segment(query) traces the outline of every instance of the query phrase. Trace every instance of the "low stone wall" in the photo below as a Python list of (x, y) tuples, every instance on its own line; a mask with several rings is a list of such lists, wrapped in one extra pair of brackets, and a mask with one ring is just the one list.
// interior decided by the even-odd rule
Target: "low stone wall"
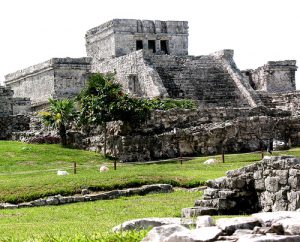
[(102, 200), (108, 200), (117, 198), (125, 196), (144, 195), (152, 193), (164, 193), (173, 192), (172, 186), (168, 184), (155, 184), (151, 185), (145, 185), (141, 187), (137, 188), (132, 188), (121, 190), (116, 190), (105, 192), (97, 193), (93, 193), (89, 194), (89, 191), (86, 189), (83, 190), (81, 195), (67, 196), (56, 195), (45, 198), (38, 199), (30, 202), (26, 202), (17, 204), (5, 203), (0, 203), (0, 209), (12, 209), (28, 207), (46, 206), (57, 205), (61, 205), (71, 203), (84, 202)]
[[(227, 152), (243, 152), (260, 150), (262, 148), (266, 149), (271, 139), (276, 139), (292, 145), (300, 145), (300, 120), (298, 116), (291, 116), (291, 112), (274, 109), (268, 109), (264, 107), (257, 107), (249, 110), (245, 108), (237, 109), (216, 108), (208, 109), (156, 111), (152, 112), (146, 123), (139, 125), (120, 122), (114, 122), (108, 123), (107, 140), (107, 154), (120, 159), (125, 162), (130, 161), (136, 161), (151, 160), (184, 156), (204, 155), (220, 153), (223, 149)], [(104, 153), (104, 133), (102, 127), (88, 127), (82, 130), (72, 129), (68, 132), (68, 142), (75, 147)], [(37, 117), (31, 117), (30, 132), (14, 133), (14, 139), (24, 141), (28, 141), (36, 136), (56, 136), (55, 131), (44, 128)]]
[[(147, 123), (137, 127), (120, 122), (116, 123), (112, 123), (108, 126), (107, 153), (124, 161), (151, 160), (156, 159), (178, 157), (181, 155), (186, 156), (214, 154), (221, 152), (223, 148), (228, 152), (254, 151), (262, 148), (266, 149), (270, 139), (275, 138), (294, 145), (298, 145), (300, 140), (298, 132), (293, 132), (300, 128), (299, 118), (288, 116), (289, 112), (279, 112), (275, 110), (266, 112), (255, 109), (247, 111), (243, 109), (232, 110), (228, 109), (194, 110), (188, 110), (158, 111), (153, 113)], [(70, 132), (70, 142), (76, 146), (82, 148), (103, 152), (104, 142), (101, 127), (93, 129), (87, 133), (77, 132)]]
[(277, 157), (266, 157), (261, 161), (239, 169), (227, 172), (226, 177), (222, 177), (217, 179), (208, 181), (207, 184), (208, 188), (204, 191), (202, 199), (195, 202), (195, 208), (185, 208), (182, 212), (185, 217), (201, 215), (209, 213), (212, 214), (241, 214), (257, 212), (261, 210), (265, 212), (278, 211), (294, 211), (300, 208), (300, 159), (293, 156), (281, 156)]

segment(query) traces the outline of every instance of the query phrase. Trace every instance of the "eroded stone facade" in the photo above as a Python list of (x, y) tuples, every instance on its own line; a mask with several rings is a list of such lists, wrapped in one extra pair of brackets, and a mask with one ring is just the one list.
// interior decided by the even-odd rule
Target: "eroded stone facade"
[(288, 60), (284, 61), (270, 61), (265, 65), (254, 70), (247, 70), (242, 72), (248, 79), (252, 87), (256, 90), (265, 91), (269, 93), (273, 93), (288, 92), (296, 90), (295, 81), (295, 72), (297, 69), (295, 60)]
[(264, 104), (258, 91), (264, 91), (268, 93), (295, 91), (295, 72), (297, 68), (295, 61), (273, 61), (255, 70), (240, 71), (235, 64), (233, 57), (233, 50), (224, 50), (207, 55), (193, 56), (188, 56), (188, 21), (160, 21), (125, 19), (114, 19), (86, 32), (86, 49), (88, 58), (55, 58), (40, 64), (7, 75), (5, 83), (14, 90), (14, 97), (30, 97), (33, 106), (42, 106), (48, 102), (48, 98), (55, 98), (72, 97), (78, 93), (84, 85), (89, 73), (98, 72), (106, 73), (111, 72), (116, 73), (116, 81), (122, 84), (124, 91), (134, 96), (151, 98), (155, 97), (186, 98), (198, 100), (201, 107), (256, 107)]
[(123, 56), (138, 50), (143, 49), (148, 50), (149, 52), (161, 54), (184, 55), (188, 55), (188, 22), (184, 21), (161, 21), (126, 19), (114, 19), (90, 30), (86, 34), (86, 47), (88, 56), (92, 57), (94, 61), (101, 61), (108, 58)]
[(22, 113), (27, 112), (30, 108), (30, 101), (27, 99), (18, 98), (18, 99), (13, 98), (13, 91), (9, 88), (4, 87), (0, 86), (0, 139), (7, 139), (11, 138), (13, 132), (18, 132), (22, 131), (29, 130), (29, 126), (30, 118), (26, 116), (22, 115)]
[(14, 90), (14, 97), (20, 97), (29, 98), (34, 106), (47, 103), (49, 98), (59, 99), (60, 98), (70, 98), (78, 94), (83, 87), (90, 71), (90, 66), (91, 58), (54, 58), (50, 60), (7, 75), (5, 76), (6, 80), (4, 84)]

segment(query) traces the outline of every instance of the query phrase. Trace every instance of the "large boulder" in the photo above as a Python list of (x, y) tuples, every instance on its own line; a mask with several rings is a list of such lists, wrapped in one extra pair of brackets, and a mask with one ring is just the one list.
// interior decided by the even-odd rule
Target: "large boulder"
[(220, 234), (223, 233), (221, 229), (215, 226), (209, 227), (203, 227), (198, 229), (190, 230), (184, 227), (176, 225), (162, 225), (164, 226), (157, 227), (152, 229), (144, 239), (142, 242), (198, 242), (204, 242), (215, 241)]
[(130, 230), (140, 230), (152, 228), (164, 225), (171, 225), (169, 224), (178, 225), (183, 225), (188, 226), (193, 222), (185, 219), (183, 220), (179, 218), (141, 218), (143, 219), (138, 219), (127, 221), (119, 225), (114, 227), (113, 230), (114, 232)]
[(167, 224), (169, 225), (165, 225), (157, 227), (156, 227), (149, 231), (148, 235), (141, 241), (144, 242), (165, 242), (167, 238), (171, 236), (172, 234), (176, 233), (185, 232), (183, 233), (189, 234), (190, 230), (180, 225), (176, 224)]
[(278, 224), (282, 226), (284, 233), (284, 234), (291, 235), (300, 235), (300, 213), (297, 218), (288, 218), (281, 220), (277, 221), (276, 224)]
[(257, 226), (260, 226), (260, 224), (259, 220), (253, 217), (238, 217), (234, 218), (222, 218), (217, 220), (215, 225), (222, 229), (222, 231), (229, 235), (233, 234), (237, 229), (252, 229)]
[(215, 226), (211, 226), (213, 227), (201, 227), (201, 228), (188, 231), (175, 232), (168, 237), (162, 242), (204, 242), (215, 241), (220, 234), (223, 233), (221, 229)]
[(298, 218), (300, 217), (300, 213), (299, 212), (291, 211), (278, 211), (276, 212), (264, 212), (252, 214), (252, 218), (253, 217), (259, 220), (260, 223), (265, 227), (270, 227), (270, 226), (278, 221), (289, 218)]

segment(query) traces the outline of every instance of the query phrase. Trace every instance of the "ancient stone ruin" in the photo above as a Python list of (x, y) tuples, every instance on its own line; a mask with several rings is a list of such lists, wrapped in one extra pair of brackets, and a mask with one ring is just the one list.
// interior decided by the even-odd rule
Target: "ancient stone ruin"
[[(198, 110), (188, 110), (154, 111), (148, 123), (137, 126), (116, 122), (109, 125), (107, 153), (124, 161), (147, 160), (174, 157), (181, 155), (215, 154), (224, 149), (229, 152), (251, 151), (263, 148), (273, 139), (280, 140), (288, 146), (295, 146), (300, 144), (299, 102), (300, 92), (296, 91), (295, 82), (296, 60), (271, 61), (255, 70), (240, 71), (235, 64), (233, 50), (222, 50), (208, 55), (194, 56), (188, 55), (188, 21), (162, 21), (115, 19), (87, 31), (85, 36), (87, 57), (77, 58), (55, 58), (5, 76), (5, 86), (14, 92), (14, 101), (13, 109), (18, 109), (23, 102), (31, 103), (28, 109), (24, 108), (31, 121), (27, 126), (32, 129), (26, 132), (18, 132), (6, 125), (2, 125), (1, 129), (8, 133), (4, 138), (12, 137), (21, 140), (29, 140), (35, 135), (49, 135), (49, 131), (43, 130), (32, 113), (47, 107), (49, 98), (70, 98), (76, 96), (83, 87), (90, 73), (99, 72), (112, 72), (116, 74), (116, 81), (122, 84), (124, 91), (135, 97), (187, 98), (195, 100), (198, 104)], [(103, 151), (104, 138), (101, 127), (90, 127), (86, 130), (70, 130), (68, 142), (76, 147), (92, 150)], [(10, 97), (3, 95), (3, 103), (8, 101)]]
[(23, 114), (28, 112), (30, 109), (30, 100), (27, 98), (13, 98), (13, 91), (9, 88), (4, 87), (0, 86), (0, 139), (7, 139), (11, 138), (11, 134), (14, 132), (18, 132), (28, 130), (29, 126), (30, 118)]
[(207, 182), (208, 188), (204, 190), (202, 199), (195, 202), (195, 208), (186, 208), (182, 210), (183, 217), (192, 217), (200, 215), (225, 214), (248, 214), (262, 211), (266, 212), (287, 211), (294, 211), (300, 208), (300, 159), (293, 156), (280, 156), (278, 157), (265, 157), (263, 160), (239, 169), (227, 172), (226, 176), (213, 180)]
[[(278, 157), (266, 157), (261, 161), (236, 170), (228, 171), (225, 177), (220, 178), (213, 180), (207, 182), (208, 188), (204, 191), (202, 200), (196, 201), (196, 207), (182, 209), (182, 218), (144, 218), (126, 221), (111, 229), (115, 232), (132, 230), (151, 229), (147, 235), (142, 241), (148, 242), (178, 242), (182, 241), (195, 242), (225, 241), (242, 242), (254, 241), (259, 242), (271, 242), (275, 241), (290, 242), (296, 242), (300, 240), (300, 159), (293, 156), (280, 156)], [(229, 215), (237, 214), (248, 215), (229, 218), (216, 218), (215, 220), (209, 215), (218, 215), (230, 214)]]

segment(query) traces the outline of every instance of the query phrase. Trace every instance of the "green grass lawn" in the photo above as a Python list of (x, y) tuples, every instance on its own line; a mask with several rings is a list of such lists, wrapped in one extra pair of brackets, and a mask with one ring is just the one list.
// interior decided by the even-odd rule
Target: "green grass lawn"
[[(178, 161), (171, 161), (163, 163), (149, 164), (118, 164), (117, 172), (113, 170), (111, 161), (93, 152), (62, 148), (58, 145), (36, 145), (7, 141), (0, 141), (0, 200), (8, 202), (19, 202), (54, 194), (72, 194), (78, 192), (83, 188), (88, 188), (96, 190), (107, 190), (137, 186), (144, 184), (159, 183), (168, 183), (178, 186), (191, 187), (204, 184), (206, 180), (224, 176), (226, 171), (241, 167), (261, 159), (261, 154), (234, 154), (226, 155), (226, 162), (208, 166), (203, 164), (205, 160), (212, 157), (203, 157), (184, 162), (182, 166)], [(195, 200), (200, 198), (201, 194), (197, 192), (177, 191), (169, 194), (155, 194), (144, 196), (127, 197), (113, 200), (44, 207), (28, 208), (13, 210), (0, 210), (0, 241), (126, 241), (138, 241), (144, 234), (135, 233), (127, 235), (122, 240), (117, 240), (115, 235), (106, 235), (112, 227), (127, 220), (144, 217), (169, 217), (180, 216), (180, 212), (183, 207), (193, 206)], [(287, 151), (277, 152), (274, 154), (289, 154), (300, 156), (300, 147)], [(105, 164), (110, 167), (110, 171), (102, 174), (98, 171), (101, 164)], [(69, 176), (56, 176), (57, 169), (64, 169), (70, 172)], [(77, 162), (77, 174), (72, 174), (73, 161)], [(221, 159), (219, 155), (214, 158)]]
[[(126, 197), (114, 200), (79, 203), (60, 206), (54, 206), (30, 208), (11, 210), (0, 210), (0, 241), (19, 241), (33, 239), (55, 241), (54, 239), (62, 241), (76, 241), (76, 239), (80, 241), (100, 239), (105, 234), (111, 232), (111, 228), (123, 222), (131, 219), (147, 217), (179, 217), (182, 207), (193, 206), (195, 200), (201, 196), (200, 192), (177, 191), (169, 194), (154, 194), (143, 196)], [(122, 240), (126, 242), (132, 240)]]
[[(204, 165), (202, 162), (211, 157), (203, 157), (184, 162), (182, 166), (179, 162), (170, 162), (155, 164), (142, 164), (138, 165), (126, 164), (119, 164), (116, 171), (113, 170), (111, 161), (96, 153), (80, 150), (62, 148), (58, 145), (36, 145), (7, 141), (0, 141), (0, 201), (5, 202), (19, 202), (26, 201), (50, 195), (59, 194), (64, 195), (77, 193), (83, 188), (88, 188), (96, 190), (108, 190), (138, 186), (146, 184), (161, 183), (168, 183), (177, 186), (191, 187), (205, 184), (206, 180), (224, 176), (226, 171), (238, 168), (244, 166), (260, 159), (260, 154), (240, 154), (226, 155), (226, 162), (214, 165)], [(57, 169), (65, 169), (71, 173), (67, 176), (56, 176)], [(110, 167), (110, 171), (106, 173), (100, 173), (99, 168), (101, 164), (105, 164)], [(300, 155), (300, 149), (295, 149), (282, 153)], [(72, 174), (73, 161), (77, 161), (77, 174)], [(215, 157), (220, 159), (220, 155)]]

